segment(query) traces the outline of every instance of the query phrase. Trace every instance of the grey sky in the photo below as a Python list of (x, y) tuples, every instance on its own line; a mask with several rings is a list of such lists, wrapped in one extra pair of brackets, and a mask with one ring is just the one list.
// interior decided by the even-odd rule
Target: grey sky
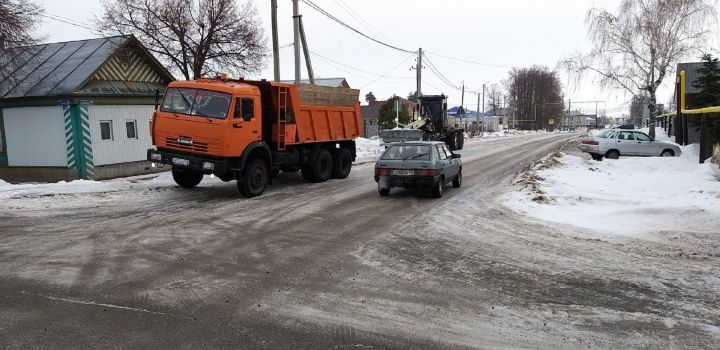
[[(587, 11), (593, 6), (615, 9), (620, 0), (521, 0), (485, 1), (450, 0), (443, 1), (421, 0), (408, 1), (350, 0), (313, 0), (316, 4), (357, 29), (375, 38), (408, 50), (425, 49), (431, 61), (453, 84), (459, 86), (464, 80), (468, 91), (479, 91), (484, 82), (498, 83), (507, 77), (508, 67), (542, 65), (554, 68), (558, 60), (579, 50), (586, 51), (589, 47), (584, 22)], [(370, 90), (381, 100), (395, 94), (405, 96), (415, 89), (415, 72), (409, 68), (415, 64), (415, 57), (380, 46), (349, 31), (301, 2), (300, 4), (310, 49), (323, 57), (312, 57), (316, 77), (346, 77), (352, 87), (361, 89), (362, 96)], [(566, 96), (575, 101), (606, 100), (609, 115), (625, 114), (630, 96), (621, 92), (601, 91), (591, 78), (584, 79), (578, 87), (562, 73)], [(40, 0), (48, 13), (89, 23), (101, 10), (100, 2), (93, 0), (76, 0), (72, 1)], [(94, 37), (91, 31), (46, 18), (40, 29), (52, 41), (76, 40)], [(423, 94), (445, 93), (450, 96), (449, 105), (460, 105), (461, 93), (444, 83), (427, 68), (423, 70)], [(279, 36), (281, 45), (292, 43), (292, 0), (279, 0)], [(293, 49), (289, 47), (281, 50), (281, 74), (283, 79), (293, 79)], [(270, 5), (268, 0), (253, 0), (260, 16), (270, 46)], [(669, 99), (672, 76), (658, 97), (660, 104)], [(464, 105), (476, 109), (477, 95), (466, 92)], [(272, 78), (272, 65), (269, 59), (263, 73), (251, 78)], [(441, 57), (438, 54), (502, 67), (466, 63)], [(594, 111), (595, 104), (582, 104), (582, 108), (589, 112)]]

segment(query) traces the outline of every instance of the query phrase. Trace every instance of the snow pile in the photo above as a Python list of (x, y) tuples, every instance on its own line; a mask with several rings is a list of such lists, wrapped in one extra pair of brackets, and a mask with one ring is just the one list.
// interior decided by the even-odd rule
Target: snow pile
[(11, 186), (12, 186), (12, 185), (8, 183), (1, 179), (0, 180), (0, 188)]
[(360, 137), (360, 138), (355, 139), (356, 145), (356, 153), (357, 151), (356, 161), (365, 161), (374, 160), (381, 154), (384, 149), (382, 146), (382, 141), (378, 136), (374, 136), (368, 139)]
[(531, 170), (522, 174), (516, 183), (521, 190), (504, 195), (503, 201), (505, 205), (514, 210), (539, 219), (583, 227), (605, 234), (638, 237), (650, 237), (654, 233), (667, 229), (704, 231), (720, 222), (720, 183), (714, 174), (713, 163), (697, 164), (698, 154), (698, 145), (682, 146), (683, 156), (672, 158), (650, 157), (623, 157), (618, 160), (593, 161), (579, 156), (556, 154), (541, 161)]

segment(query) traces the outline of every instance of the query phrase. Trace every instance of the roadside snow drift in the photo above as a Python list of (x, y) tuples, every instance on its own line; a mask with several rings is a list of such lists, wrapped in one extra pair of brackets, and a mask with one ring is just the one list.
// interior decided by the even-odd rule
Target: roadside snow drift
[(564, 154), (552, 155), (518, 178), (516, 192), (509, 193), (503, 197), (504, 204), (514, 210), (539, 219), (586, 228), (598, 233), (652, 239), (657, 232), (670, 230), (677, 232), (687, 231), (720, 233), (720, 181), (715, 173), (716, 164), (697, 164), (698, 152), (697, 145), (683, 146), (683, 156), (675, 158), (642, 157), (622, 157), (618, 160), (593, 161), (582, 157)]

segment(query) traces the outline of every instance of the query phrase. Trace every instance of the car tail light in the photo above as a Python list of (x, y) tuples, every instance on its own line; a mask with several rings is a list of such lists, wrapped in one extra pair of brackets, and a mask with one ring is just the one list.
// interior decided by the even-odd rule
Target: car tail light
[(590, 140), (586, 140), (582, 141), (582, 144), (593, 145), (599, 145), (599, 142), (598, 141)]
[(428, 177), (435, 176), (438, 174), (437, 170), (433, 169), (416, 169), (415, 172), (415, 176)]
[(375, 175), (378, 176), (386, 176), (390, 175), (391, 169), (385, 168), (375, 168)]

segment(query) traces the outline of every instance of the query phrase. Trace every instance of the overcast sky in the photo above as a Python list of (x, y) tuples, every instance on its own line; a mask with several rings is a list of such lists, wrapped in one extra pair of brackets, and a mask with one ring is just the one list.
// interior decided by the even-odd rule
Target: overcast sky
[[(509, 68), (539, 65), (555, 68), (558, 60), (577, 51), (587, 51), (590, 46), (584, 21), (587, 11), (592, 7), (615, 9), (621, 0), (506, 0), (500, 1), (438, 0), (362, 0), (313, 0), (317, 5), (365, 34), (404, 49), (414, 51), (421, 47), (425, 50), (430, 61), (455, 86), (466, 84), (465, 106), (475, 110), (478, 96), (469, 92), (481, 90), (483, 83), (499, 83), (507, 77)], [(309, 47), (313, 51), (312, 62), (316, 77), (345, 77), (353, 88), (361, 88), (361, 101), (369, 90), (379, 99), (386, 99), (394, 94), (405, 96), (416, 89), (414, 67), (416, 56), (384, 47), (349, 31), (300, 1)], [(580, 101), (605, 100), (609, 116), (627, 113), (629, 95), (622, 92), (600, 90), (592, 78), (586, 78), (577, 84), (561, 71), (566, 100)], [(70, 1), (40, 0), (47, 13), (89, 23), (102, 10), (99, 0), (76, 0)], [(91, 31), (54, 20), (45, 19), (40, 29), (50, 42), (85, 39), (96, 36)], [(460, 105), (461, 92), (446, 84), (431, 71), (425, 62), (423, 73), (423, 94), (449, 94), (449, 105)], [(279, 0), (279, 41), (282, 46), (293, 42), (291, 0)], [(257, 8), (268, 43), (271, 49), (270, 0), (251, 0)], [(293, 49), (288, 47), (281, 50), (281, 75), (283, 79), (293, 79)], [(672, 77), (658, 96), (659, 103), (665, 103), (670, 98)], [(270, 56), (263, 73), (248, 78), (272, 78), (272, 64)], [(573, 104), (573, 109), (580, 107), (587, 112), (594, 112), (595, 104)], [(459, 60), (476, 62), (481, 64), (466, 63)]]

